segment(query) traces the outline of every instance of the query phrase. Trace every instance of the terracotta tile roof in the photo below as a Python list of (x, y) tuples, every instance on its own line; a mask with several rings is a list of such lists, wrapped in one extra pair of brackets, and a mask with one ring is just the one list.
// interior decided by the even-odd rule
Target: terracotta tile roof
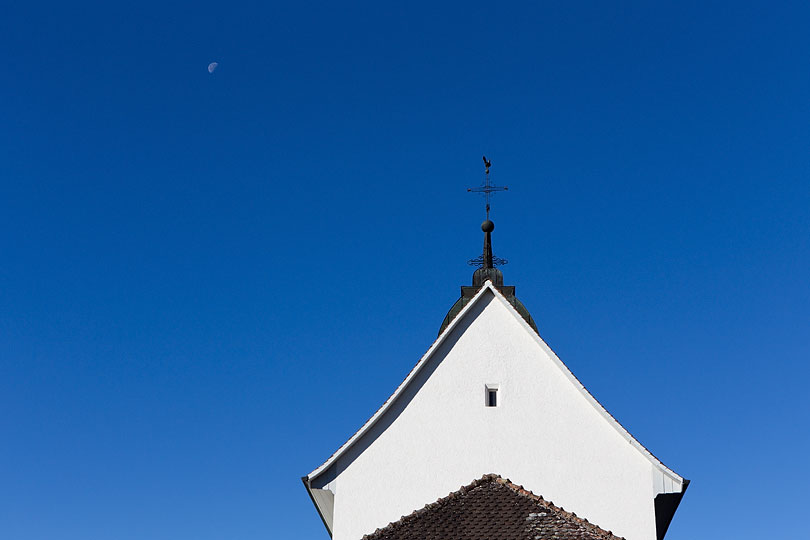
[(433, 503), (429, 504), (396, 522), (363, 537), (364, 540), (595, 540), (619, 540), (616, 536), (546, 500), (497, 475), (490, 474)]

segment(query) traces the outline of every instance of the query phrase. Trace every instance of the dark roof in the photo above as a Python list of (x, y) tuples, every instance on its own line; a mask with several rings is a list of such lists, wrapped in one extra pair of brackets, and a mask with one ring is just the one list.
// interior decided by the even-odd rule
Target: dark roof
[[(440, 336), (449, 325), (478, 292), (483, 286), (461, 286), (461, 296), (450, 309), (440, 327), (439, 334)], [(515, 295), (515, 286), (510, 286), (498, 285), (493, 280), (493, 285), (517, 311), (536, 333), (540, 335), (535, 323), (527, 309)]]
[(373, 533), (363, 536), (364, 540), (527, 540), (614, 540), (618, 537), (544, 499), (498, 475), (490, 474), (433, 503), (428, 505)]
[(472, 287), (461, 286), (461, 296), (451, 308), (442, 322), (439, 332), (440, 336), (450, 323), (472, 299), (488, 280), (497, 288), (539, 336), (536, 325), (525, 306), (515, 297), (515, 286), (503, 286), (503, 273), (494, 266), (498, 264), (506, 264), (507, 261), (493, 256), (491, 241), (491, 233), (495, 225), (488, 218), (482, 225), (482, 229), (485, 233), (483, 253), (480, 257), (467, 262), (479, 267), (473, 273)]

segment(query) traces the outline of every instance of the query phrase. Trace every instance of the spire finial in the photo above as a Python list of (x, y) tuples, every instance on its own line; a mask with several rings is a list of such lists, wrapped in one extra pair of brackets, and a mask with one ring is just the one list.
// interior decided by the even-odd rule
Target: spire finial
[[(491, 234), (494, 229), (494, 223), (489, 219), (490, 207), (490, 197), (495, 192), (508, 190), (506, 186), (501, 187), (492, 185), (490, 179), (490, 172), (491, 162), (483, 155), (483, 159), (485, 166), (485, 177), (484, 182), (480, 188), (468, 188), (468, 192), (482, 193), (485, 197), (486, 201), (486, 220), (482, 223), (481, 228), (485, 235), (482, 255), (474, 259), (469, 260), (468, 264), (479, 267), (475, 274), (487, 275), (493, 271), (493, 276), (501, 272), (494, 270), (495, 266), (507, 264), (507, 260), (493, 256), (491, 238)], [(502, 284), (502, 275), (500, 278), (500, 284)]]
[(485, 166), (485, 178), (483, 184), (478, 188), (468, 188), (467, 192), (475, 192), (484, 194), (486, 202), (486, 219), (489, 220), (490, 204), (490, 200), (493, 193), (499, 191), (505, 191), (509, 188), (505, 186), (495, 186), (491, 184), (490, 177), (490, 172), (491, 162), (484, 156), (482, 156)]

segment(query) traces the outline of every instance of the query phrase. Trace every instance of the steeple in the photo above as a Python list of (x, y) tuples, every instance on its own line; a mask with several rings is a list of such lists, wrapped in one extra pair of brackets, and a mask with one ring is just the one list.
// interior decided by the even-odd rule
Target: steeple
[[(485, 235), (484, 238), (483, 252), (480, 258), (481, 266), (473, 273), (473, 286), (480, 288), (487, 280), (491, 280), (495, 286), (503, 286), (503, 275), (501, 271), (495, 268), (496, 260), (493, 256), (491, 238), (491, 234), (494, 229), (494, 223), (488, 219), (482, 223), (481, 228)], [(473, 259), (470, 264), (477, 263), (480, 259)], [(499, 263), (504, 265), (506, 260)]]
[[(437, 339), (377, 412), (320, 466), (301, 479), (333, 540), (410, 540), (416, 538), (566, 538), (570, 540), (622, 540), (613, 534), (532, 494), (534, 489), (632, 540), (661, 540), (689, 482), (664, 465), (626, 431), (586, 389), (537, 332), (537, 327), (511, 286), (505, 286), (492, 245), (493, 224), (488, 215), (481, 226), (484, 237), (483, 252), (474, 262), (473, 285), (461, 287), (461, 295), (446, 315)], [(492, 474), (445, 497), (457, 485), (485, 472), (509, 472), (522, 486)], [(313, 402), (324, 408), (333, 404), (312, 395)], [(480, 192), (488, 196), (493, 189), (488, 178)]]
[(439, 333), (441, 333), (475, 295), (487, 281), (491, 282), (515, 308), (533, 329), (537, 331), (534, 321), (526, 308), (515, 296), (515, 286), (504, 286), (503, 273), (496, 267), (508, 264), (507, 260), (494, 256), (492, 246), (492, 233), (495, 227), (493, 221), (490, 220), (490, 198), (494, 192), (508, 190), (507, 186), (495, 186), (491, 184), (490, 171), (491, 163), (484, 155), (485, 171), (485, 180), (480, 188), (468, 188), (468, 192), (482, 193), (486, 199), (486, 219), (481, 225), (481, 229), (484, 233), (483, 253), (479, 257), (469, 260), (467, 264), (478, 267), (473, 273), (472, 286), (461, 286), (461, 296), (451, 308), (441, 326)]
[(494, 224), (490, 219), (490, 199), (495, 192), (508, 190), (507, 186), (496, 186), (491, 183), (490, 170), (492, 162), (483, 156), (485, 167), (485, 178), (480, 188), (468, 188), (468, 192), (482, 193), (485, 197), (486, 203), (485, 208), (486, 218), (480, 227), (485, 235), (482, 256), (469, 260), (468, 264), (479, 267), (473, 274), (473, 286), (480, 288), (487, 280), (491, 280), (495, 286), (503, 286), (503, 276), (501, 271), (494, 267), (507, 264), (506, 260), (493, 256), (491, 234), (494, 229)]

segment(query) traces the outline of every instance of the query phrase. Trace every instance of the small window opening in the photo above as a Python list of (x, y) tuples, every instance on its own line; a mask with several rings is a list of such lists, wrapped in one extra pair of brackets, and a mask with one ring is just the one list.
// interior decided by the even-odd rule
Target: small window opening
[(487, 388), (486, 395), (486, 407), (496, 407), (498, 403), (497, 395), (498, 391), (497, 388)]
[(499, 384), (486, 383), (485, 386), (485, 407), (498, 407), (498, 396)]

